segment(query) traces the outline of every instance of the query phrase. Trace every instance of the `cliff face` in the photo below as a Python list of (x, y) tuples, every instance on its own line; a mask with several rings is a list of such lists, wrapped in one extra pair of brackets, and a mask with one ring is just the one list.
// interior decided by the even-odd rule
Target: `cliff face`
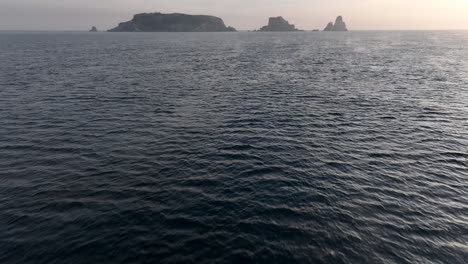
[(298, 31), (298, 29), (296, 29), (294, 25), (292, 25), (282, 17), (271, 17), (270, 19), (269, 17), (269, 21), (268, 25), (261, 28), (260, 31)]
[(328, 23), (328, 24), (324, 30), (325, 31), (348, 31), (346, 24), (343, 19), (342, 16), (338, 16), (336, 19), (335, 24), (331, 23), (333, 22)]
[(212, 16), (196, 15), (174, 14), (150, 13), (136, 14), (131, 21), (121, 23), (115, 28), (108, 31), (111, 32), (219, 32), (236, 31), (233, 27), (226, 27), (222, 19)]

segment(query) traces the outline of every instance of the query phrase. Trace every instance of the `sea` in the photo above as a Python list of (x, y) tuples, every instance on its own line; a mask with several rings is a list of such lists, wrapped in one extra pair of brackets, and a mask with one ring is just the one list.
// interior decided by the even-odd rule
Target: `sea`
[(468, 31), (356, 31), (341, 33), (336, 32), (140, 33), (35, 32), (0, 32), (0, 263), (396, 263), (468, 263)]

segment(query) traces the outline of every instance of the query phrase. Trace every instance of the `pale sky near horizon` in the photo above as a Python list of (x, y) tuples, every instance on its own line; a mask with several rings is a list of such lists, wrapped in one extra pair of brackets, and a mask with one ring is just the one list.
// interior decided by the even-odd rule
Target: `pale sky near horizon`
[(412, 30), (425, 29), (429, 30), (438, 29), (468, 29), (468, 0), (0, 0), (0, 30), (88, 30), (93, 24), (103, 31), (115, 26), (120, 22), (130, 20), (135, 13), (147, 12), (180, 13), (214, 15), (222, 18), (226, 24), (241, 30), (256, 29), (266, 24), (269, 16), (282, 16), (301, 29), (323, 29), (327, 23), (335, 19), (336, 15), (343, 15), (350, 29), (361, 30)]

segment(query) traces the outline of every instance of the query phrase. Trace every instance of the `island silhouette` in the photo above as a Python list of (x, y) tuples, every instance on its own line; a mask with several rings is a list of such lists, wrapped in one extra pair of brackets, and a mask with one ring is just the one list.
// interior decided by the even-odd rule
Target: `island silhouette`
[(282, 17), (280, 16), (278, 17), (271, 17), (270, 16), (268, 25), (261, 28), (259, 31), (268, 31), (279, 32), (294, 31), (298, 31), (300, 30), (296, 29), (295, 25), (289, 24), (289, 22)]
[[(205, 15), (192, 15), (179, 13), (165, 14), (157, 12), (153, 13), (142, 13), (134, 15), (132, 20), (120, 23), (114, 28), (107, 31), (110, 32), (233, 32), (237, 31), (235, 28), (227, 26), (221, 18), (215, 16)], [(278, 32), (301, 31), (295, 27), (295, 25), (291, 24), (281, 16), (276, 17), (270, 17), (267, 25), (259, 29), (258, 31), (269, 32)], [(342, 16), (337, 16), (335, 23), (330, 22), (323, 31), (348, 31), (346, 24), (344, 21)], [(93, 26), (92, 32), (98, 31)]]
[(227, 27), (222, 19), (214, 16), (202, 15), (191, 15), (176, 13), (171, 14), (155, 13), (143, 13), (139, 14), (136, 14), (131, 21), (123, 22), (116, 27), (108, 31), (111, 32), (233, 32), (237, 30), (232, 27)]
[(344, 21), (342, 16), (338, 16), (335, 21), (335, 23), (331, 22), (328, 23), (324, 30), (325, 31), (348, 31), (346, 24)]

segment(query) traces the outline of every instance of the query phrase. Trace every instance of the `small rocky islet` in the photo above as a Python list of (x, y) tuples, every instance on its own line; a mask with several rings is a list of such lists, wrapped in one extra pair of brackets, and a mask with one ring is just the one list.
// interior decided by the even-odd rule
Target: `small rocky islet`
[(289, 24), (289, 22), (282, 17), (280, 16), (278, 17), (271, 17), (270, 16), (268, 25), (261, 28), (259, 31), (276, 32), (298, 31), (301, 31), (297, 29), (296, 29), (295, 25)]
[(324, 30), (325, 31), (333, 31), (337, 32), (342, 31), (340, 32), (347, 31), (348, 31), (346, 24), (344, 21), (342, 16), (338, 16), (335, 21), (335, 23), (331, 22), (328, 23)]
[[(108, 32), (236, 32), (236, 29), (225, 25), (224, 21), (219, 17), (204, 15), (191, 15), (178, 13), (168, 14), (158, 13), (143, 13), (134, 15), (132, 20), (118, 24), (118, 26), (112, 29), (108, 30)], [(270, 17), (267, 25), (255, 31), (268, 32), (282, 32), (303, 31), (298, 29), (292, 24), (279, 15), (278, 17)], [(335, 23), (330, 22), (323, 31), (348, 31), (348, 30), (342, 16), (337, 16)], [(97, 32), (97, 28), (93, 27), (91, 32)]]

